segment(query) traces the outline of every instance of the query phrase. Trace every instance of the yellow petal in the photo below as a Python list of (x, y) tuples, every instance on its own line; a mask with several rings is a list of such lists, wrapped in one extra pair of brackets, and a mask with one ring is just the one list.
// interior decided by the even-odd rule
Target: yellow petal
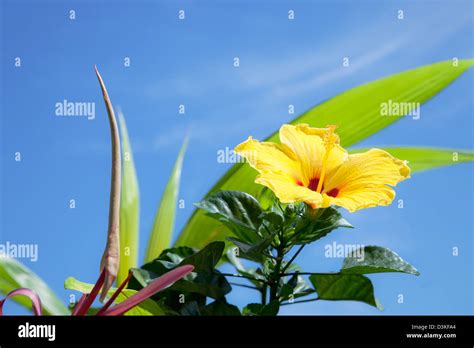
[(385, 151), (378, 149), (372, 149), (364, 153), (349, 155), (347, 160), (343, 164), (329, 172), (324, 184), (323, 199), (323, 208), (332, 205), (338, 205), (346, 208), (351, 212), (364, 208), (373, 207), (379, 205), (389, 205), (395, 197), (395, 191), (389, 186), (395, 186), (397, 183), (410, 177), (410, 169), (405, 162), (394, 157)]
[[(328, 132), (328, 128), (316, 128), (310, 127), (306, 124), (299, 124), (297, 125), (283, 125), (280, 129), (279, 134), (281, 142), (292, 150), (300, 163), (303, 176), (301, 181), (306, 187), (312, 179), (320, 178), (322, 164), (326, 151), (326, 149), (323, 138)], [(339, 139), (336, 134), (336, 142), (330, 151), (326, 163), (326, 171), (328, 172), (339, 165), (347, 159), (347, 153), (339, 144)]]
[(235, 147), (235, 152), (247, 159), (250, 165), (261, 173), (266, 172), (284, 173), (290, 176), (296, 181), (300, 175), (300, 166), (291, 150), (284, 145), (267, 142), (260, 142), (250, 137), (245, 141)]
[(322, 198), (321, 194), (299, 185), (297, 183), (294, 179), (289, 176), (282, 173), (271, 173), (269, 172), (258, 175), (255, 182), (265, 186), (272, 190), (282, 203), (287, 203), (304, 202), (315, 208), (321, 207), (322, 202)]
[[(321, 138), (325, 136), (328, 132), (329, 128), (319, 128), (311, 127), (307, 124), (298, 124), (294, 126), (290, 125), (285, 125), (282, 127), (288, 126), (296, 128), (299, 131), (307, 135), (313, 135), (321, 137)], [(336, 133), (335, 135), (336, 139), (336, 143), (339, 144), (340, 140)]]

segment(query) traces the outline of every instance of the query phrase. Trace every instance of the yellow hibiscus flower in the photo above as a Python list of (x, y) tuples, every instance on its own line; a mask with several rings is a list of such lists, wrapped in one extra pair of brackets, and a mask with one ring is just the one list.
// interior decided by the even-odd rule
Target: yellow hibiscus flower
[(236, 153), (246, 158), (250, 165), (259, 172), (255, 182), (270, 188), (283, 203), (305, 202), (314, 209), (328, 207), (332, 205), (342, 206), (351, 212), (364, 208), (389, 205), (395, 197), (395, 191), (391, 188), (399, 182), (410, 177), (410, 169), (405, 161), (399, 160), (383, 150), (374, 148), (364, 153), (348, 154), (346, 150), (340, 146), (338, 136), (335, 132), (336, 126), (327, 126), (327, 128), (313, 128), (304, 123), (297, 125), (284, 125), (280, 128), (279, 135), (281, 144), (266, 142), (260, 142), (250, 137), (235, 148)]

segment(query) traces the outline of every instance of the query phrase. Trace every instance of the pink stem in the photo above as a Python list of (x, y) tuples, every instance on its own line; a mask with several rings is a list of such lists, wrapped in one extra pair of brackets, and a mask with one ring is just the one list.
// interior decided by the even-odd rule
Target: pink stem
[(14, 296), (21, 295), (21, 296), (25, 296), (31, 299), (32, 303), (32, 308), (35, 315), (38, 316), (42, 315), (42, 310), (41, 301), (38, 295), (33, 291), (29, 289), (25, 288), (20, 288), (10, 292), (6, 295), (4, 299), (0, 300), (0, 316), (3, 315), (3, 306), (6, 300)]
[(185, 265), (176, 268), (169, 272), (163, 275), (141, 290), (126, 300), (106, 311), (100, 314), (107, 316), (116, 316), (121, 315), (125, 313), (145, 300), (172, 284), (181, 279), (190, 273), (194, 270), (194, 266), (190, 265)]
[(91, 291), (82, 302), (80, 301), (75, 310), (75, 315), (79, 316), (83, 316), (85, 315), (97, 296), (100, 290), (101, 289), (105, 279), (105, 270), (102, 270), (102, 271), (96, 283)]
[(132, 276), (132, 272), (129, 272), (128, 276), (127, 277), (121, 284), (119, 287), (114, 293), (103, 307), (98, 311), (96, 315), (102, 315), (113, 303), (118, 296), (128, 283)]
[(88, 295), (84, 293), (79, 300), (77, 304), (76, 304), (72, 313), (72, 317), (73, 316), (77, 315), (78, 310), (81, 308), (84, 302)]

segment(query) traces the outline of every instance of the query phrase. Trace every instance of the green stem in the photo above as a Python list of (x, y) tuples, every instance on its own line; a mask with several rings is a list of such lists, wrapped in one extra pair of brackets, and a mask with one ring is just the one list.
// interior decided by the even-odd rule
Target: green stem
[(261, 303), (262, 305), (266, 305), (267, 289), (267, 285), (263, 285), (261, 289), (260, 288), (261, 292)]
[(280, 272), (284, 254), (283, 249), (284, 251), (284, 245), (280, 245), (278, 249), (277, 248), (277, 253), (275, 269), (272, 277), (270, 289), (270, 301), (276, 300), (277, 299), (278, 289), (280, 281)]
[(301, 252), (305, 245), (304, 244), (300, 246), (300, 247), (290, 260), (285, 266), (281, 272), (281, 274), (285, 274), (284, 273), (299, 254)]
[(240, 278), (247, 279), (263, 283), (264, 284), (268, 284), (268, 282), (264, 280), (259, 279), (248, 276), (238, 274), (224, 273), (214, 273), (212, 274), (218, 275), (222, 275), (222, 276)]
[(281, 273), (280, 276), (283, 277), (291, 276), (296, 275), (313, 275), (317, 274), (326, 275), (332, 275), (339, 274), (339, 272), (293, 272), (289, 273)]
[(288, 305), (302, 303), (313, 302), (319, 300), (319, 298), (314, 298), (312, 299), (302, 300), (298, 301), (288, 302), (281, 303), (280, 305)]
[(231, 282), (228, 283), (231, 285), (236, 286), (243, 287), (255, 290), (259, 290), (260, 292), (260, 288), (257, 288), (257, 287), (244, 284), (237, 283)]

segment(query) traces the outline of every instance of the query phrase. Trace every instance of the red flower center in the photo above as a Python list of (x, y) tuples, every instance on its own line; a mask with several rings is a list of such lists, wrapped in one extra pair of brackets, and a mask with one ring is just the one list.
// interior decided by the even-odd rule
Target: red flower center
[[(306, 187), (309, 188), (311, 190), (316, 192), (319, 182), (319, 178), (312, 178), (309, 182), (308, 186)], [(321, 191), (327, 195), (332, 197), (336, 198), (339, 192), (339, 189), (335, 188), (332, 189), (327, 192), (324, 192), (324, 185), (322, 185), (322, 187)], [(304, 186), (302, 182), (298, 180), (297, 183), (298, 186)]]
[(336, 198), (339, 192), (339, 189), (335, 188), (331, 189), (330, 191), (326, 192), (326, 195)]

